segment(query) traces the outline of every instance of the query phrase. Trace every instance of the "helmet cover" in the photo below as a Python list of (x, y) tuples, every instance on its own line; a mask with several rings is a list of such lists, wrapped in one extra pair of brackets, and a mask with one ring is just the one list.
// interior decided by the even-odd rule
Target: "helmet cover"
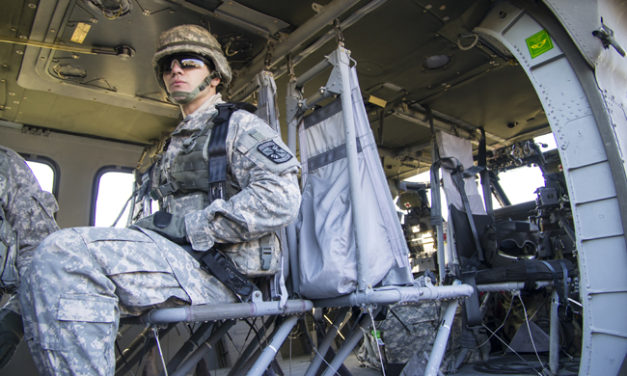
[(161, 87), (165, 89), (161, 68), (159, 63), (161, 59), (175, 54), (188, 53), (194, 53), (205, 57), (212, 61), (215, 67), (216, 71), (220, 74), (221, 82), (224, 86), (228, 86), (232, 78), (232, 72), (228, 62), (222, 51), (220, 44), (216, 39), (209, 31), (202, 27), (197, 25), (179, 25), (163, 32), (160, 36), (156, 52), (155, 52), (152, 62), (156, 77)]

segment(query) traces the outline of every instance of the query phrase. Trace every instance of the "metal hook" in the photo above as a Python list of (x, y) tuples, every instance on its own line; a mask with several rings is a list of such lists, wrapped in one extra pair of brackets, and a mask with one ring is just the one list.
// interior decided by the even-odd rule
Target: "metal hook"
[(341, 28), (341, 23), (339, 19), (337, 17), (334, 21), (334, 28), (336, 33), (336, 37), (338, 42), (338, 44), (340, 47), (344, 47), (344, 41), (345, 41)]
[(270, 70), (270, 66), (272, 62), (272, 57), (274, 49), (274, 43), (270, 40), (268, 40), (266, 47), (266, 53), (264, 58), (264, 62), (265, 70)]

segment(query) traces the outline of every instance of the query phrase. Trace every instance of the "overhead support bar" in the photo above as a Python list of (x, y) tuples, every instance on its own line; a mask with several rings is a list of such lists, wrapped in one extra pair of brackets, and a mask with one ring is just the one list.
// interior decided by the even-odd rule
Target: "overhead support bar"
[(325, 6), (322, 11), (310, 19), (293, 32), (284, 40), (277, 44), (273, 52), (269, 66), (266, 67), (266, 58), (265, 53), (261, 53), (256, 56), (251, 63), (248, 68), (243, 71), (241, 76), (236, 79), (232, 94), (234, 97), (253, 79), (255, 75), (265, 67), (268, 68), (275, 66), (281, 59), (308, 40), (314, 35), (329, 25), (353, 6), (359, 2), (359, 0), (334, 0)]
[[(404, 109), (394, 109), (391, 114), (396, 117), (428, 129), (430, 126), (425, 114), (421, 113), (421, 112)], [(434, 126), (437, 130), (441, 130), (448, 133), (455, 133), (460, 137), (472, 140), (477, 144), (475, 132), (462, 127), (460, 127), (455, 124), (438, 121), (438, 119), (434, 118)]]
[[(439, 130), (456, 135), (463, 138), (470, 139), (476, 146), (478, 143), (478, 127), (438, 111), (431, 110), (434, 120), (434, 127)], [(430, 128), (426, 115), (426, 110), (418, 105), (413, 105), (414, 108), (408, 108), (404, 106), (399, 106), (390, 113), (394, 116), (421, 126), (426, 128)], [(493, 150), (498, 147), (510, 144), (507, 140), (491, 133), (486, 132), (486, 138), (496, 142), (496, 145), (488, 145), (487, 148)], [(418, 111), (415, 107), (419, 107)]]
[[(374, 0), (361, 8), (351, 13), (351, 15), (342, 22), (341, 22), (339, 27), (342, 31), (347, 29), (363, 17), (376, 9), (388, 0)], [(329, 41), (334, 38), (336, 34), (334, 30), (330, 30), (315, 42), (292, 58), (293, 67), (297, 65), (310, 55), (315, 52)], [(279, 77), (287, 72), (287, 67), (283, 64), (275, 73), (275, 77)]]
[(304, 85), (304, 84), (315, 76), (323, 71), (328, 68), (332, 67), (331, 62), (325, 58), (307, 71), (300, 75), (297, 79), (295, 85), (297, 89), (301, 89)]
[(431, 143), (421, 143), (402, 148), (394, 149), (390, 148), (378, 147), (379, 156), (393, 158), (408, 157), (413, 159), (417, 161), (422, 164), (431, 165), (431, 157), (427, 154), (426, 156), (421, 154), (427, 150), (431, 147)]
[[(272, 56), (272, 60), (268, 68), (276, 67), (279, 61), (299, 48), (308, 40), (351, 8), (359, 2), (359, 0), (335, 0), (324, 6), (322, 11), (302, 25), (284, 40), (277, 44)], [(265, 54), (261, 53), (253, 59), (250, 65), (234, 83), (231, 95), (239, 100), (246, 99), (240, 93), (253, 78), (256, 73), (265, 67)], [(374, 0), (359, 9), (353, 11), (340, 25), (340, 30), (345, 30), (388, 0)], [(335, 35), (335, 30), (330, 30), (307, 48), (296, 55), (292, 60), (293, 67), (297, 65), (332, 39)], [(287, 72), (287, 67), (283, 64), (281, 67), (273, 70), (275, 79), (277, 79)]]
[(329, 97), (333, 95), (333, 93), (329, 92), (326, 88), (322, 88), (309, 98), (305, 99), (302, 103), (299, 103), (300, 111), (305, 111), (312, 108), (324, 99)]
[(271, 37), (279, 31), (289, 26), (286, 22), (255, 10), (234, 1), (224, 2), (212, 11), (187, 0), (168, 0), (171, 2), (204, 16), (215, 18), (219, 20), (242, 28), (253, 34), (266, 38)]

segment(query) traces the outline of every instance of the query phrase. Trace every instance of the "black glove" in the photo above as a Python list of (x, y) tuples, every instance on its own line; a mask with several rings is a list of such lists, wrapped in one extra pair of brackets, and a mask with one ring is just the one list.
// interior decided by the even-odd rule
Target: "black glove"
[(178, 244), (187, 244), (188, 242), (184, 219), (182, 216), (174, 215), (164, 211), (157, 211), (157, 212), (149, 216), (140, 219), (133, 225), (135, 226), (151, 230)]
[(20, 315), (12, 311), (3, 308), (0, 312), (0, 369), (5, 367), (6, 365), (11, 359), (15, 351), (23, 336), (23, 328), (22, 319)]

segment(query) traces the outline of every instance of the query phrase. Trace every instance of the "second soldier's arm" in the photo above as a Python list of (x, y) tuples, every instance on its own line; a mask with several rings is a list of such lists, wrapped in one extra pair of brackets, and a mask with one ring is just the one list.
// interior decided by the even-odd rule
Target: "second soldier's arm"
[(41, 189), (39, 184), (29, 167), (21, 157), (11, 150), (2, 150), (3, 158), (3, 163), (7, 163), (5, 179), (6, 189), (0, 189), (0, 199), (11, 227), (17, 233), (19, 241), (18, 255), (34, 249), (46, 236), (59, 229), (53, 215), (58, 209), (56, 201), (52, 194)]
[[(54, 197), (49, 193), (41, 190), (39, 185), (31, 170), (22, 158), (16, 153), (11, 150), (0, 148), (0, 204), (12, 229), (17, 235), (18, 243), (18, 266), (20, 271), (25, 270), (30, 261), (32, 251), (46, 236), (59, 229), (53, 215), (58, 208)], [(12, 295), (0, 310), (0, 368), (4, 367), (10, 360), (23, 335), (23, 327), (16, 295)]]

